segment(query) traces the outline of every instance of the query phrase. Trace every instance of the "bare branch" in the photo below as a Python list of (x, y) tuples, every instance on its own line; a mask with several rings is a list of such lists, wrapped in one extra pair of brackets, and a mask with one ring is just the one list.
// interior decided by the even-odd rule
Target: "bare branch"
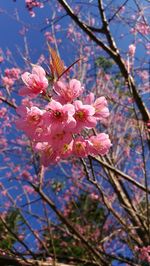
[(118, 174), (126, 180), (130, 182), (134, 185), (138, 187), (140, 189), (144, 191), (149, 193), (150, 195), (150, 189), (149, 189), (145, 187), (134, 179), (120, 170), (115, 167), (111, 165), (106, 162), (105, 162), (99, 157), (92, 157), (92, 159), (98, 162), (104, 166), (111, 170), (117, 174)]
[(58, 1), (64, 8), (68, 14), (75, 22), (89, 37), (92, 40), (98, 45), (107, 53), (109, 54), (111, 58), (115, 61), (119, 68), (128, 85), (130, 89), (130, 91), (133, 95), (133, 97), (138, 107), (144, 121), (147, 122), (149, 119), (150, 121), (150, 116), (149, 112), (144, 103), (136, 88), (136, 86), (133, 77), (128, 73), (128, 69), (126, 68), (125, 63), (122, 58), (120, 54), (118, 48), (115, 53), (115, 51), (104, 43), (103, 42), (103, 41), (94, 35), (92, 31), (88, 28), (86, 24), (79, 19), (77, 15), (75, 15), (75, 14), (71, 8), (65, 0), (58, 0)]

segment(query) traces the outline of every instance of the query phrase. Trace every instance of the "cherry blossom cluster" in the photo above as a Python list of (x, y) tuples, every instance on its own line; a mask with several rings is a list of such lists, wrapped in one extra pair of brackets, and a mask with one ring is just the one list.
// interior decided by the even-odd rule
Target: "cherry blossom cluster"
[[(91, 93), (81, 99), (81, 95), (83, 94), (83, 88), (79, 80), (71, 79), (68, 81), (61, 79), (53, 83), (53, 94), (50, 99), (45, 108), (41, 109), (36, 106), (29, 107), (22, 105), (17, 108), (17, 113), (21, 116), (16, 122), (18, 127), (26, 133), (33, 143), (35, 151), (38, 151), (41, 155), (41, 161), (44, 166), (48, 166), (50, 164), (55, 163), (62, 159), (68, 158), (70, 156), (76, 156), (82, 158), (91, 155), (95, 156), (100, 155), (105, 155), (111, 146), (111, 142), (108, 135), (104, 133), (100, 133), (94, 136), (92, 129), (94, 129), (99, 121), (105, 121), (109, 115), (109, 111), (105, 97), (100, 97), (95, 100), (93, 92)], [(22, 75), (22, 79), (25, 85), (19, 92), (21, 96), (29, 96), (33, 98), (39, 95), (46, 95), (49, 84), (46, 74), (43, 68), (39, 66), (33, 66), (32, 73), (26, 72)]]
[(44, 7), (44, 4), (39, 1), (35, 0), (25, 0), (26, 6), (31, 16), (31, 17), (35, 17), (35, 11), (34, 13), (33, 8), (37, 7), (42, 8)]
[(131, 33), (136, 34), (136, 33), (140, 33), (144, 35), (149, 35), (150, 33), (150, 27), (147, 23), (143, 21), (139, 21), (135, 26), (135, 27), (131, 29)]
[(2, 82), (4, 86), (8, 87), (12, 87), (14, 84), (14, 82), (20, 78), (21, 70), (18, 68), (10, 68), (12, 69), (6, 68), (4, 74), (4, 76), (2, 78)]
[(136, 246), (135, 250), (137, 251), (139, 256), (140, 260), (147, 262), (150, 262), (150, 245), (148, 246), (147, 246), (140, 248)]

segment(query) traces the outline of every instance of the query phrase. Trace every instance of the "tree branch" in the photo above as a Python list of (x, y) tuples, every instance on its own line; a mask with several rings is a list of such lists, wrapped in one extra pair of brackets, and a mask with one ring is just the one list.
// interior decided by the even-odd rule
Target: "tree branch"
[(98, 162), (104, 166), (111, 170), (117, 174), (118, 174), (126, 180), (130, 182), (134, 185), (137, 186), (137, 187), (145, 192), (148, 192), (150, 195), (150, 189), (149, 189), (145, 187), (141, 184), (128, 175), (123, 172), (115, 167), (111, 165), (106, 162), (105, 162), (99, 157), (92, 157), (92, 159)]
[(122, 58), (117, 48), (116, 52), (107, 45), (100, 39), (93, 34), (93, 33), (84, 22), (81, 21), (71, 8), (65, 0), (59, 0), (57, 1), (61, 4), (68, 14), (74, 21), (89, 37), (92, 40), (106, 52), (115, 62), (118, 66), (129, 87), (131, 92), (133, 93), (133, 97), (135, 101), (142, 116), (143, 120), (143, 121), (148, 122), (146, 121), (150, 120), (150, 114), (136, 88), (136, 86), (133, 77), (128, 73), (128, 69), (126, 68), (125, 63)]
[[(53, 260), (46, 261), (44, 262), (40, 260), (34, 260), (28, 259), (27, 261), (23, 261), (23, 260), (19, 258), (15, 258), (10, 256), (4, 255), (5, 256), (0, 255), (0, 265), (6, 266), (10, 265), (15, 266), (36, 266), (34, 265), (43, 266), (53, 266)], [(72, 266), (77, 264), (72, 263), (70, 264), (71, 263), (67, 264), (69, 263), (66, 264), (57, 262), (57, 266)]]

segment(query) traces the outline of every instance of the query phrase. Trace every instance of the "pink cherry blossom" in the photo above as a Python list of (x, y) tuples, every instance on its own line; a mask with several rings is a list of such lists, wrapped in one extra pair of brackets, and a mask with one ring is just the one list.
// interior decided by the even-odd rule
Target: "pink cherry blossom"
[(14, 80), (11, 78), (7, 78), (9, 77), (6, 76), (2, 77), (2, 82), (3, 86), (7, 87), (8, 88), (12, 87), (14, 84)]
[(1, 64), (4, 60), (4, 58), (1, 54), (0, 56), (0, 62)]
[(69, 143), (64, 143), (61, 149), (60, 150), (61, 158), (63, 158), (63, 159), (68, 157), (72, 154), (73, 140), (68, 144)]
[(21, 76), (23, 81), (24, 82), (26, 86), (20, 89), (19, 93), (21, 96), (25, 96), (27, 95), (31, 97), (35, 97), (39, 94), (41, 93), (45, 93), (48, 86), (48, 81), (46, 77), (46, 74), (44, 70), (41, 66), (37, 66), (37, 65), (33, 67), (32, 72), (33, 73), (26, 72)]
[(37, 7), (42, 8), (44, 7), (44, 4), (39, 1), (33, 0), (25, 0), (27, 9), (28, 9), (29, 13), (31, 17), (35, 17), (35, 11), (34, 13), (33, 8)]
[(100, 97), (95, 100), (95, 103), (94, 100), (94, 95), (95, 94), (92, 93), (88, 94), (85, 100), (86, 103), (91, 105), (95, 108), (95, 112), (94, 117), (98, 118), (96, 119), (102, 121), (106, 119), (109, 115), (109, 111), (107, 101), (105, 97), (103, 96)]
[(57, 131), (52, 129), (47, 139), (49, 144), (55, 149), (57, 149), (55, 150), (61, 149), (64, 144), (68, 144), (70, 143), (72, 139), (72, 135), (68, 130), (62, 129), (59, 130), (59, 128)]
[(91, 136), (89, 139), (89, 146), (90, 154), (97, 155), (98, 155), (98, 154), (103, 156), (103, 155), (107, 154), (109, 150), (112, 145), (108, 135), (104, 133), (100, 133), (96, 136)]
[(78, 157), (86, 157), (88, 154), (88, 142), (86, 140), (85, 141), (83, 137), (79, 137), (75, 139), (73, 143), (73, 153)]
[(82, 94), (83, 90), (82, 86), (81, 85), (80, 81), (79, 81), (75, 79), (71, 79), (69, 82), (69, 84), (67, 84), (61, 81), (57, 81), (54, 85), (54, 90), (57, 94), (57, 100), (58, 98), (60, 102), (65, 103), (70, 103)]
[(75, 113), (74, 117), (76, 120), (76, 128), (77, 132), (84, 128), (91, 128), (95, 127), (97, 122), (95, 117), (94, 116), (95, 112), (95, 108), (90, 105), (85, 105), (80, 101), (78, 100), (74, 102), (75, 109)]
[(47, 106), (46, 108), (47, 112), (45, 113), (44, 118), (47, 124), (51, 124), (51, 127), (52, 125), (54, 131), (61, 128), (66, 127), (66, 130), (70, 130), (76, 126), (76, 121), (73, 116), (75, 113), (75, 109), (73, 105), (71, 104), (67, 104), (63, 105), (60, 103), (54, 100), (52, 100)]
[(16, 122), (17, 127), (25, 131), (26, 133), (29, 137), (33, 137), (35, 133), (35, 131), (38, 125), (42, 120), (42, 118), (44, 111), (39, 109), (39, 108), (34, 106), (29, 109), (30, 108), (23, 106), (21, 106), (17, 108), (17, 112), (20, 116), (20, 117)]
[(9, 78), (10, 79), (16, 80), (19, 79), (21, 72), (22, 71), (18, 68), (10, 68), (12, 69), (6, 68), (5, 71), (5, 76)]
[(50, 32), (45, 32), (44, 36), (46, 37), (47, 41), (51, 42), (52, 43), (56, 42), (55, 41), (55, 39)]
[[(84, 103), (80, 100), (75, 99), (80, 96), (83, 91), (79, 80), (71, 79), (68, 85), (62, 81), (57, 81), (54, 86), (54, 90), (58, 94), (52, 97), (49, 103), (42, 110), (32, 104), (28, 101), (24, 101), (24, 105), (17, 108), (17, 112), (21, 117), (15, 122), (18, 128), (22, 129), (31, 140), (32, 141), (36, 151), (40, 153), (41, 157), (41, 163), (45, 166), (56, 163), (61, 159), (64, 159), (70, 156), (74, 155), (78, 157), (86, 157), (90, 154), (96, 155), (99, 154), (103, 155), (107, 153), (111, 145), (108, 135), (104, 133), (89, 138), (88, 140), (80, 135), (82, 130), (94, 128), (99, 120), (102, 120), (109, 116), (109, 112), (105, 97), (100, 97), (94, 101), (94, 94), (90, 93), (85, 99)], [(27, 72), (22, 75), (22, 78), (26, 86), (25, 90), (29, 92), (28, 95), (32, 96), (45, 91), (43, 86), (47, 86), (48, 82), (45, 76), (45, 71), (40, 67), (36, 66), (33, 69), (31, 74)]]
[(147, 127), (149, 133), (150, 131), (150, 119), (147, 123)]
[(149, 246), (145, 246), (140, 248), (136, 246), (135, 249), (136, 253), (137, 251), (140, 259), (141, 260), (146, 262), (150, 262), (150, 244)]
[(150, 34), (150, 26), (144, 21), (145, 22), (141, 21), (139, 22), (138, 23), (136, 27), (136, 30), (141, 33), (141, 34), (146, 35)]
[(3, 107), (0, 109), (0, 118), (3, 118), (7, 113), (7, 108)]
[(129, 55), (132, 57), (134, 57), (135, 53), (136, 47), (134, 44), (130, 44), (132, 45), (129, 45)]
[(35, 145), (35, 151), (38, 151), (40, 153), (41, 157), (41, 162), (46, 168), (49, 164), (53, 164), (58, 162), (59, 161), (59, 157), (57, 152), (55, 151), (57, 150), (53, 150), (52, 146), (50, 145), (46, 142), (40, 142)]
[(34, 190), (31, 186), (27, 185), (23, 185), (23, 190), (24, 190), (30, 194), (31, 194), (35, 191)]

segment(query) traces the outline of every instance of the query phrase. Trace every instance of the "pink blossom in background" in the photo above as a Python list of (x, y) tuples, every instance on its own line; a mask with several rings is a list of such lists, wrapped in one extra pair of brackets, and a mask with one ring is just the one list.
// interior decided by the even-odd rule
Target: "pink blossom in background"
[(150, 79), (149, 78), (149, 72), (146, 70), (140, 70), (142, 71), (138, 71), (138, 75), (140, 76), (143, 81)]
[(51, 33), (49, 32), (45, 32), (44, 36), (47, 38), (45, 39), (51, 43), (54, 43), (55, 41), (55, 40)]
[(136, 47), (134, 44), (130, 44), (132, 45), (129, 45), (129, 55), (132, 57), (134, 57), (135, 53)]
[(20, 78), (21, 70), (18, 68), (14, 68), (8, 69), (10, 68), (6, 68), (4, 73), (6, 74), (4, 75), (10, 79), (16, 80)]
[(23, 170), (22, 174), (22, 178), (26, 181), (28, 181), (32, 182), (33, 181), (33, 177), (28, 171), (24, 170)]
[(131, 28), (130, 32), (133, 34), (141, 33), (142, 35), (146, 35), (150, 34), (150, 26), (144, 21), (139, 21), (135, 26), (134, 28)]
[(13, 54), (12, 53), (8, 48), (6, 51), (6, 56), (9, 57)]
[(0, 62), (1, 64), (4, 60), (4, 58), (1, 54), (0, 56)]
[(147, 54), (150, 55), (150, 43), (148, 43), (147, 45), (146, 43)]
[(0, 109), (0, 118), (4, 117), (7, 113), (7, 108), (3, 107)]
[(23, 185), (23, 190), (24, 190), (30, 194), (31, 194), (35, 191), (34, 190), (31, 186), (27, 185)]
[(99, 195), (93, 192), (90, 194), (90, 198), (93, 200), (98, 200), (99, 199)]
[(21, 70), (18, 68), (10, 68), (12, 69), (6, 68), (4, 72), (4, 76), (2, 78), (2, 83), (5, 88), (6, 86), (6, 89), (9, 89), (14, 85), (15, 81), (19, 79), (20, 78)]
[(138, 253), (139, 258), (141, 261), (150, 262), (150, 245), (148, 246), (142, 247), (140, 248), (136, 246), (135, 249), (136, 253), (137, 251)]
[(139, 21), (136, 27), (136, 30), (141, 33), (141, 34), (146, 35), (150, 34), (150, 27), (145, 21), (141, 21), (140, 23)]
[(150, 121), (148, 121), (147, 124), (147, 128), (150, 133)]
[(14, 80), (11, 78), (7, 78), (9, 77), (6, 76), (2, 77), (2, 82), (3, 86), (10, 88), (14, 85)]
[(37, 7), (42, 8), (44, 7), (44, 4), (42, 2), (35, 0), (25, 0), (26, 6), (28, 10), (31, 17), (35, 17), (35, 11), (34, 13), (33, 8)]

